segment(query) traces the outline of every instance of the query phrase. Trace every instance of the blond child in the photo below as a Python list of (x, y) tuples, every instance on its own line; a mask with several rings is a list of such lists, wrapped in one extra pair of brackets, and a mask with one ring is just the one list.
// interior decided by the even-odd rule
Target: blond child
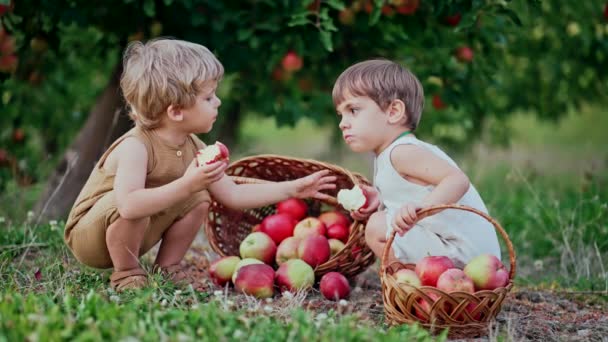
[(417, 139), (414, 132), (418, 126), (424, 103), (423, 89), (417, 78), (409, 71), (398, 64), (387, 60), (368, 60), (349, 67), (338, 78), (333, 89), (333, 100), (341, 119), (339, 125), (346, 143), (353, 152), (372, 152), (375, 156), (373, 182), (375, 187), (364, 187), (370, 204), (367, 208), (352, 213), (353, 219), (369, 219), (366, 227), (365, 240), (377, 257), (381, 256), (386, 242), (393, 229), (398, 233), (393, 243), (389, 261), (413, 263), (428, 255), (446, 255), (461, 266), (478, 254), (489, 253), (500, 257), (500, 249), (494, 227), (481, 217), (458, 210), (445, 210), (417, 222), (417, 210), (433, 205), (455, 203), (470, 206), (487, 213), (487, 209), (477, 191), (453, 160), (437, 147)]
[(71, 210), (63, 237), (76, 258), (83, 264), (97, 268), (114, 268), (110, 279), (112, 287), (119, 291), (145, 286), (147, 282), (146, 272), (140, 267), (139, 258), (161, 240), (154, 265), (172, 281), (182, 281), (185, 276), (179, 264), (208, 215), (211, 194), (219, 202), (229, 207), (240, 209), (258, 207), (278, 202), (291, 197), (323, 199), (329, 197), (319, 191), (334, 188), (335, 178), (322, 171), (296, 180), (263, 185), (257, 184), (237, 185), (224, 174), (228, 162), (220, 161), (198, 167), (195, 162), (195, 153), (206, 145), (194, 134), (209, 133), (216, 119), (221, 102), (215, 92), (224, 72), (223, 66), (208, 49), (200, 45), (179, 40), (159, 39), (144, 44), (137, 42), (130, 44), (124, 55), (124, 69), (120, 85), (136, 126), (114, 142), (99, 160)]

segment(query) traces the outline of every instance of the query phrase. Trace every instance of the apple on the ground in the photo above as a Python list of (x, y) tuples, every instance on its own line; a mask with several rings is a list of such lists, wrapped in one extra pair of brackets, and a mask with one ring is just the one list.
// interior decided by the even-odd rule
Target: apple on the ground
[(348, 297), (350, 290), (350, 286), (345, 276), (338, 272), (329, 272), (322, 277), (320, 281), (320, 291), (325, 298), (330, 300), (334, 300), (336, 301)]
[(276, 256), (276, 264), (280, 265), (292, 259), (298, 259), (297, 248), (300, 242), (298, 238), (292, 236), (287, 238), (280, 243), (277, 249)]
[(212, 279), (214, 283), (220, 286), (223, 286), (230, 281), (235, 270), (236, 266), (241, 259), (237, 256), (227, 256), (216, 260), (210, 264), (209, 269), (210, 278)]
[(286, 290), (293, 291), (302, 290), (310, 288), (313, 286), (315, 277), (312, 267), (302, 260), (300, 259), (291, 259), (280, 265), (276, 273), (276, 284), (282, 291)]
[(274, 293), (274, 283), (275, 273), (271, 266), (264, 264), (252, 264), (244, 266), (240, 269), (235, 280), (235, 288), (243, 293), (254, 296), (258, 298), (270, 298)]

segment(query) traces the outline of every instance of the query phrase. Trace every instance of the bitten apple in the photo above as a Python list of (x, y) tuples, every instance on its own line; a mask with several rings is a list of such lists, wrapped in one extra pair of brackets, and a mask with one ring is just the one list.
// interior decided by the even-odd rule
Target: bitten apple
[(293, 236), (302, 239), (306, 237), (320, 235), (326, 235), (326, 228), (324, 224), (318, 219), (314, 217), (309, 217), (297, 223), (295, 227), (293, 232)]
[(199, 166), (213, 163), (217, 161), (224, 160), (229, 160), (229, 150), (225, 145), (220, 142), (216, 142), (216, 143), (208, 146), (203, 149), (200, 149), (196, 154), (197, 165)]
[(328, 240), (323, 236), (317, 235), (319, 236), (310, 236), (302, 240), (298, 246), (298, 257), (307, 263), (314, 268), (324, 263), (329, 260), (330, 254), (330, 248)]
[(340, 273), (336, 272), (329, 272), (321, 278), (319, 287), (322, 294), (326, 299), (333, 300), (337, 300), (347, 298), (350, 292), (350, 287), (348, 281), (345, 276)]
[(269, 235), (276, 244), (280, 244), (284, 239), (293, 235), (294, 233), (294, 228), (297, 221), (289, 214), (285, 213), (277, 213), (279, 214), (270, 215), (264, 218), (261, 223), (260, 231), (265, 233)]
[(290, 198), (288, 199), (277, 203), (276, 207), (279, 214), (283, 213), (291, 215), (296, 221), (301, 220), (306, 217), (308, 209), (308, 205), (302, 199), (296, 198)]
[(214, 261), (209, 267), (209, 271), (210, 277), (214, 283), (220, 286), (223, 286), (230, 281), (235, 270), (236, 266), (241, 259), (237, 256), (227, 256)]
[(313, 268), (301, 259), (291, 259), (280, 265), (276, 273), (276, 284), (282, 292), (284, 290), (295, 291), (311, 288), (313, 286), (315, 278)]
[(464, 268), (464, 273), (471, 278), (477, 290), (492, 290), (497, 288), (506, 286), (509, 279), (509, 275), (505, 267), (502, 263), (496, 256), (488, 254), (483, 254), (472, 259)]
[(453, 263), (448, 257), (444, 256), (428, 256), (423, 258), (416, 264), (415, 271), (422, 283), (422, 285), (435, 287), (437, 285), (437, 281), (440, 275), (447, 270), (454, 267)]
[(292, 259), (297, 259), (298, 257), (297, 252), (297, 248), (300, 242), (299, 238), (293, 237), (288, 237), (280, 243), (277, 249), (276, 256), (276, 264), (280, 265)]
[(338, 203), (342, 205), (346, 210), (351, 211), (355, 211), (367, 207), (368, 201), (362, 189), (356, 184), (352, 189), (341, 189), (338, 193), (337, 197)]
[(269, 265), (261, 264), (253, 264), (244, 266), (240, 269), (235, 280), (235, 288), (243, 293), (254, 296), (258, 298), (270, 298), (274, 293), (274, 284), (275, 272)]
[(260, 260), (268, 265), (274, 261), (277, 248), (275, 242), (266, 233), (260, 232), (255, 232), (248, 235), (241, 243), (239, 247), (240, 254), (242, 258), (254, 258)]

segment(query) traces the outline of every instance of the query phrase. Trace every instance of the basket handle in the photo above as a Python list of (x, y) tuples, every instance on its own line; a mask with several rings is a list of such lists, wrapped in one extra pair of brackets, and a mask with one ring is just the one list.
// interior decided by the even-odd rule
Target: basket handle
[[(230, 176), (233, 181), (238, 184), (262, 184), (275, 183), (275, 182), (267, 180), (260, 179), (247, 177), (237, 176)], [(331, 197), (325, 200), (328, 204), (337, 206), (338, 205), (339, 205), (336, 198), (332, 196), (329, 196)]]
[[(471, 207), (453, 204), (446, 204), (442, 205), (436, 205), (421, 209), (417, 213), (417, 222), (427, 217), (435, 214), (445, 209), (456, 209), (471, 212), (483, 217), (493, 225), (497, 232), (501, 235), (507, 246), (509, 253), (510, 264), (509, 277), (510, 281), (514, 278), (516, 269), (516, 257), (512, 243), (507, 234), (500, 224), (486, 213)], [(389, 255), (390, 249), (396, 234), (394, 229), (385, 245), (381, 261), (381, 270), (385, 274), (388, 266), (387, 262)]]

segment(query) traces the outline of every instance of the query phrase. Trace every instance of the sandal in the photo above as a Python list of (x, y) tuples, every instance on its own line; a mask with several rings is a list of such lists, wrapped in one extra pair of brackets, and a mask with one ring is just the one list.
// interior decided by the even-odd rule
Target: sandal
[(111, 286), (115, 291), (120, 292), (130, 289), (139, 289), (146, 286), (148, 282), (146, 273), (143, 269), (139, 268), (129, 269), (131, 270), (119, 271), (114, 271), (110, 277), (110, 282)]

